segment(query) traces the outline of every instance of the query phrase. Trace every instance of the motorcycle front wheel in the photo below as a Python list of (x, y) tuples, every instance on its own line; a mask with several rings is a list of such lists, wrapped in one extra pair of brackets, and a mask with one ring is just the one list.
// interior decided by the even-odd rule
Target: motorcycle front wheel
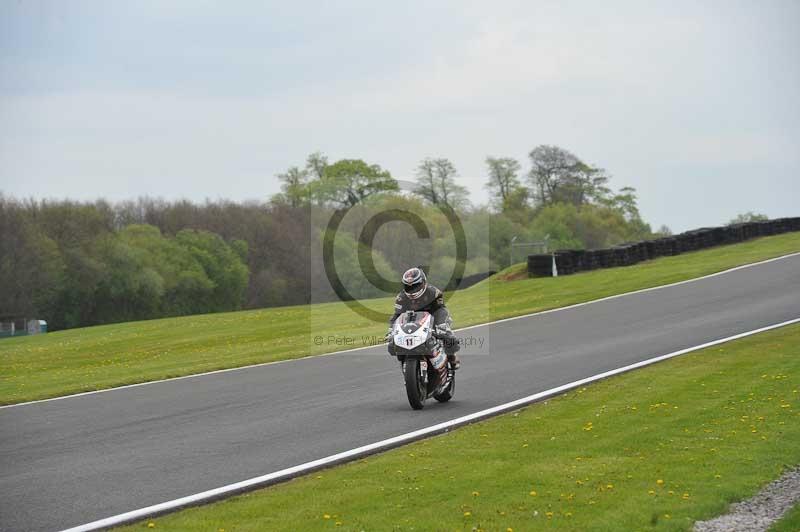
[(427, 394), (426, 385), (420, 374), (420, 360), (416, 357), (407, 357), (404, 366), (404, 377), (406, 390), (409, 403), (414, 410), (421, 410), (424, 406), (425, 399)]

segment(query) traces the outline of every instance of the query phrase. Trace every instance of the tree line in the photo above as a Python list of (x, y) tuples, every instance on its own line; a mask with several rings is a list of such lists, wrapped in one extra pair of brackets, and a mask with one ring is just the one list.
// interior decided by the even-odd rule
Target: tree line
[[(281, 192), (261, 202), (208, 201), (201, 203), (144, 198), (118, 203), (11, 199), (0, 194), (0, 314), (44, 318), (55, 329), (159, 317), (309, 303), (336, 299), (327, 283), (319, 249), (329, 220), (338, 209), (350, 209), (335, 239), (336, 271), (355, 298), (384, 295), (363, 276), (358, 254), (368, 252), (381, 276), (395, 279), (409, 265), (426, 264), (435, 283), (445, 285), (457, 259), (453, 231), (441, 208), (453, 209), (462, 223), (468, 243), (464, 275), (502, 269), (510, 263), (509, 246), (514, 236), (520, 242), (549, 238), (551, 248), (597, 248), (654, 236), (649, 226), (640, 218), (634, 189), (610, 190), (608, 173), (555, 146), (539, 146), (530, 151), (528, 172), (513, 157), (486, 158), (486, 189), (491, 200), (489, 205), (471, 205), (454, 163), (444, 158), (425, 158), (418, 164), (413, 191), (401, 191), (396, 180), (383, 167), (354, 158), (330, 162), (323, 153), (311, 153), (303, 164), (280, 173)], [(367, 251), (360, 239), (364, 223), (377, 213), (389, 211), (413, 212), (426, 222), (430, 236), (421, 242), (410, 225), (394, 222), (380, 228)]]

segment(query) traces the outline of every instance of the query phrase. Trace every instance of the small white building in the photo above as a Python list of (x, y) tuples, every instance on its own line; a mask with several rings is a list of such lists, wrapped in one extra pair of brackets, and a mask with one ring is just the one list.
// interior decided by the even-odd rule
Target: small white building
[(47, 322), (43, 320), (22, 318), (10, 316), (0, 317), (0, 338), (41, 334), (47, 332)]
[(27, 334), (30, 335), (45, 333), (47, 332), (47, 322), (44, 320), (29, 320), (27, 323)]

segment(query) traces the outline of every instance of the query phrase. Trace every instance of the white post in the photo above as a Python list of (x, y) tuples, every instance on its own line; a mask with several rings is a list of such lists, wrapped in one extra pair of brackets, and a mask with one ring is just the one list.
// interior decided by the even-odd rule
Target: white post
[(553, 277), (557, 277), (558, 276), (556, 259), (555, 258), (555, 254), (553, 254), (552, 257), (552, 275)]

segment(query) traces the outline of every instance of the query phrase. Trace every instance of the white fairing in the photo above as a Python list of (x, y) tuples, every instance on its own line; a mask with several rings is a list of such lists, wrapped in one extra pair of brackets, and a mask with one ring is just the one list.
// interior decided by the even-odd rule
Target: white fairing
[(407, 324), (405, 315), (401, 315), (395, 322), (393, 330), (393, 339), (395, 346), (405, 349), (410, 350), (422, 345), (427, 341), (431, 334), (431, 322), (432, 316), (428, 313), (420, 313), (424, 316), (416, 322), (420, 326), (413, 332), (409, 333), (403, 332), (403, 326)]

